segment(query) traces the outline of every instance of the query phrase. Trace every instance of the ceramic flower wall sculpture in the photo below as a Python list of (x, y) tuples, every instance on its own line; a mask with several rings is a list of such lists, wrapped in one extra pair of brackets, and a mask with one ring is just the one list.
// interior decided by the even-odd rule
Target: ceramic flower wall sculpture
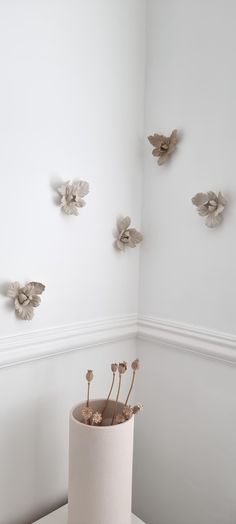
[(15, 310), (18, 317), (23, 320), (32, 320), (34, 313), (34, 308), (40, 305), (41, 299), (38, 295), (41, 295), (45, 288), (43, 284), (36, 282), (31, 282), (22, 288), (18, 282), (14, 282), (9, 285), (7, 294), (7, 296), (14, 299)]
[(218, 193), (218, 197), (214, 192), (210, 191), (206, 193), (198, 193), (192, 198), (192, 202), (197, 208), (197, 210), (200, 216), (205, 216), (206, 218), (205, 223), (208, 227), (212, 228), (217, 226), (222, 222), (224, 209), (226, 204), (226, 200), (223, 196), (221, 192)]
[(175, 151), (178, 138), (177, 134), (177, 130), (175, 128), (169, 137), (167, 137), (163, 135), (156, 134), (149, 136), (148, 135), (148, 139), (151, 144), (154, 148), (152, 152), (153, 156), (158, 157), (158, 163), (159, 165), (163, 165), (168, 159), (171, 154)]
[(137, 244), (141, 242), (143, 238), (143, 235), (134, 228), (130, 228), (131, 221), (130, 217), (126, 216), (128, 217), (123, 218), (118, 221), (118, 237), (116, 241), (116, 245), (119, 250), (125, 250), (126, 247), (134, 248)]
[(61, 197), (61, 201), (60, 205), (63, 212), (68, 215), (78, 215), (80, 208), (84, 207), (87, 204), (83, 198), (88, 194), (89, 190), (89, 186), (88, 182), (84, 181), (74, 182), (67, 181), (67, 182), (58, 187), (57, 190)]

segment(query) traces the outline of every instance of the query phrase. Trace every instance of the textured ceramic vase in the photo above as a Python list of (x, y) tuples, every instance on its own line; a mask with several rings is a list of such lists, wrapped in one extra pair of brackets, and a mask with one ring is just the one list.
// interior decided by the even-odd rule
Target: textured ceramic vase
[[(70, 414), (69, 465), (68, 524), (131, 524), (132, 475), (133, 449), (133, 437), (134, 417), (121, 424), (110, 426), (98, 426), (86, 425), (81, 422), (81, 410), (84, 403), (73, 408)], [(93, 411), (102, 411), (106, 400), (95, 400), (90, 402)], [(107, 418), (111, 417), (114, 409), (114, 401), (110, 401), (105, 414)], [(122, 412), (123, 404), (118, 403), (117, 413)]]

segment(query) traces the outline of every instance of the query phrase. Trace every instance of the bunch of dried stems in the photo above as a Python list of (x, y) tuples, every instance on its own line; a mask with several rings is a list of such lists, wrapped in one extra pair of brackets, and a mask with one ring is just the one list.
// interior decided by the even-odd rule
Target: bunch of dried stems
[[(87, 388), (87, 397), (85, 406), (82, 408), (81, 413), (82, 421), (86, 424), (98, 426), (106, 425), (114, 425), (122, 423), (129, 419), (143, 409), (143, 405), (139, 404), (132, 406), (128, 404), (134, 385), (136, 374), (140, 367), (139, 359), (135, 359), (131, 364), (132, 374), (131, 382), (126, 399), (124, 403), (120, 403), (120, 396), (123, 376), (127, 371), (128, 367), (127, 362), (113, 363), (111, 364), (112, 378), (111, 384), (107, 398), (104, 401), (104, 405), (102, 410), (93, 412), (93, 410), (90, 404), (90, 391), (91, 383), (94, 377), (93, 370), (88, 370), (86, 374)], [(116, 378), (118, 374), (118, 382), (112, 415), (108, 416), (107, 410), (115, 384)], [(122, 407), (122, 412), (120, 409), (120, 404)]]

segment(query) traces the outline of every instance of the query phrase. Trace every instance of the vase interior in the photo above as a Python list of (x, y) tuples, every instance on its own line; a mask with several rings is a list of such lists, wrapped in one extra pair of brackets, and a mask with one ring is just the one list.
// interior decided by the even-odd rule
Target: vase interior
[[(94, 399), (89, 402), (89, 405), (94, 413), (95, 412), (103, 413), (104, 408), (105, 410), (103, 416), (103, 420), (101, 425), (97, 426), (87, 426), (90, 427), (95, 427), (99, 428), (104, 427), (111, 427), (111, 423), (113, 416), (115, 410), (115, 415), (122, 414), (125, 404), (121, 402), (117, 403), (116, 410), (115, 407), (116, 403), (115, 400), (109, 400), (108, 403), (106, 399)], [(86, 400), (73, 409), (72, 414), (73, 418), (78, 422), (84, 424), (84, 420), (82, 416), (82, 408), (86, 406)], [(129, 422), (128, 420), (121, 424)]]

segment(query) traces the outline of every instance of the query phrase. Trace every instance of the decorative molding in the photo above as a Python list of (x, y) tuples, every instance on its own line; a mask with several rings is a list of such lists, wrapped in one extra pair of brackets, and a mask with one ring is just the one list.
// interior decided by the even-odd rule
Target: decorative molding
[(136, 337), (137, 331), (137, 315), (127, 315), (123, 317), (107, 318), (100, 320), (79, 322), (75, 324), (55, 327), (43, 330), (39, 330), (0, 338), (0, 368), (6, 367), (32, 361), (51, 357), (82, 349), (89, 348)]
[(147, 340), (157, 343), (163, 343), (176, 348), (186, 351), (193, 352), (202, 357), (209, 359), (216, 359), (232, 365), (236, 365), (236, 336), (220, 332), (216, 332), (199, 327), (179, 323), (172, 321), (145, 316), (139, 316), (138, 327), (138, 339)]
[(176, 322), (147, 316), (141, 316), (137, 319), (137, 315), (127, 315), (123, 317), (106, 318), (101, 320), (85, 321), (70, 325), (60, 326), (43, 330), (39, 330), (0, 338), (0, 368), (16, 365), (23, 363), (55, 356), (120, 341), (137, 338), (143, 340), (164, 344), (183, 351), (192, 352), (201, 357), (209, 359), (215, 359), (232, 365), (236, 365), (236, 336)]

